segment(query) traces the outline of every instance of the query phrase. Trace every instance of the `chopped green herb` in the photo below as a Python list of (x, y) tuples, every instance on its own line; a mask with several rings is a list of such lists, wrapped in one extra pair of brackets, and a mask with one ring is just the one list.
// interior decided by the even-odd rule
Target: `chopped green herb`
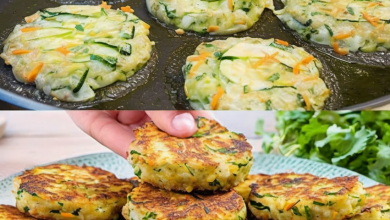
[(205, 77), (206, 75), (206, 73), (203, 73), (203, 74), (195, 77), (196, 80), (199, 81)]
[(162, 170), (161, 168), (159, 169), (153, 169), (154, 171), (159, 172)]
[(320, 206), (325, 206), (325, 204), (320, 202), (314, 201), (313, 200), (313, 204)]
[(62, 207), (63, 207), (63, 203), (59, 202), (57, 203)]
[(128, 195), (128, 201), (132, 201), (131, 195)]
[(50, 213), (60, 214), (60, 210), (51, 210)]
[(84, 29), (83, 26), (79, 24), (75, 26), (75, 29), (79, 31), (82, 31), (83, 33)]
[(333, 36), (334, 34), (332, 30), (329, 25), (325, 24), (324, 25), (325, 27), (328, 31), (330, 36)]
[(216, 179), (212, 182), (209, 182), (209, 185), (212, 186), (219, 186), (217, 185), (221, 186), (220, 182)]
[(264, 206), (262, 203), (253, 201), (251, 199), (250, 204), (250, 205), (259, 210), (266, 210), (270, 211), (270, 208), (268, 206)]
[(102, 9), (101, 7), (101, 15), (103, 15), (108, 16), (108, 15), (103, 7)]
[(126, 56), (130, 56), (132, 53), (132, 48), (131, 44), (125, 44), (122, 48), (121, 46), (120, 53), (121, 54)]
[(337, 192), (329, 192), (325, 191), (324, 194), (327, 195), (337, 195)]
[(142, 170), (138, 167), (138, 169), (139, 170), (135, 171), (135, 175), (139, 178), (141, 179)]
[(347, 10), (349, 14), (354, 15), (355, 15), (353, 8), (352, 8), (348, 6), (347, 5)]
[(302, 216), (302, 215), (299, 210), (296, 206), (294, 206), (291, 208), (294, 214), (298, 216)]
[(28, 212), (30, 210), (28, 206), (26, 206), (22, 209), (24, 209), (24, 212)]
[(254, 193), (254, 194), (257, 198), (261, 198), (268, 197), (278, 198), (278, 197), (268, 193), (264, 194), (262, 194)]
[(200, 132), (198, 132), (196, 133), (191, 137), (203, 137), (203, 134)]
[(207, 48), (212, 47), (215, 45), (209, 44), (205, 44), (205, 47), (209, 47)]
[(73, 213), (72, 211), (72, 215), (79, 216), (79, 211), (80, 213), (81, 208), (76, 209)]
[(283, 213), (285, 211), (281, 210), (277, 210), (280, 212), (278, 213)]
[(214, 53), (214, 56), (218, 58), (221, 58), (222, 54), (222, 53), (218, 51)]
[(248, 85), (245, 85), (243, 88), (244, 94), (245, 94), (249, 93), (250, 89)]
[(137, 151), (133, 150), (131, 150), (130, 154), (133, 155), (133, 154), (142, 155), (142, 154)]
[(141, 219), (144, 220), (148, 220), (150, 218), (154, 219), (155, 217), (156, 219), (157, 214), (156, 214), (152, 212), (147, 212), (143, 218)]
[(278, 73), (276, 73), (274, 74), (267, 79), (267, 81), (275, 82), (276, 81), (280, 78), (280, 74)]
[(358, 203), (362, 202), (361, 201), (361, 198), (357, 196), (349, 195), (349, 196), (353, 198), (358, 199)]
[(266, 110), (272, 110), (272, 101), (271, 100), (267, 100), (266, 104), (265, 102), (266, 106)]
[(385, 209), (387, 210), (381, 210), (381, 214), (382, 213), (390, 212), (390, 209)]
[(17, 195), (19, 195), (23, 193), (23, 189), (21, 189), (17, 191)]
[(308, 206), (304, 206), (306, 216), (307, 220), (311, 220), (312, 218), (311, 213), (310, 215), (310, 210)]

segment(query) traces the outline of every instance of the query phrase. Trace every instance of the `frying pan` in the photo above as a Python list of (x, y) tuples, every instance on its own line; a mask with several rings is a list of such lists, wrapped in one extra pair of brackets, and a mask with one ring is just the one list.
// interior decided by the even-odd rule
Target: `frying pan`
[[(322, 62), (324, 67), (321, 76), (332, 93), (325, 104), (325, 110), (351, 109), (356, 110), (373, 108), (390, 102), (390, 57), (388, 52), (361, 53), (363, 52), (350, 53), (346, 56), (341, 56), (335, 53), (330, 47), (302, 40), (295, 32), (285, 27), (271, 11), (266, 9), (257, 23), (249, 30), (232, 35), (224, 36), (201, 35), (196, 33), (188, 32), (180, 36), (175, 33), (175, 28), (164, 25), (151, 16), (147, 10), (145, 0), (112, 0), (107, 3), (112, 5), (114, 9), (128, 5), (132, 7), (139, 18), (151, 25), (150, 39), (156, 43), (150, 60), (145, 68), (137, 73), (126, 82), (119, 82), (96, 91), (97, 95), (95, 100), (82, 103), (71, 103), (56, 101), (35, 88), (35, 86), (20, 83), (15, 80), (12, 73), (12, 68), (0, 60), (0, 99), (20, 108), (31, 109), (94, 109), (169, 110), (176, 109), (191, 109), (183, 89), (184, 79), (181, 69), (185, 63), (186, 57), (194, 53), (195, 49), (201, 42), (225, 39), (229, 37), (244, 37), (277, 38), (304, 48)], [(97, 5), (102, 2), (98, 0), (0, 0), (0, 52), (3, 48), (3, 42), (12, 31), (15, 25), (22, 22), (24, 17), (32, 14), (40, 9), (59, 6), (63, 4), (84, 4)], [(276, 9), (283, 7), (279, 0), (275, 0)], [(3, 108), (10, 108), (6, 104)]]

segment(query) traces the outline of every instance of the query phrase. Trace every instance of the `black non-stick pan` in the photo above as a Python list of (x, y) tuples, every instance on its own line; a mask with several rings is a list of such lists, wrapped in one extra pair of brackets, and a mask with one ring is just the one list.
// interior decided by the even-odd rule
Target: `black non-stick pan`
[[(187, 109), (191, 108), (185, 96), (183, 87), (184, 79), (181, 69), (185, 63), (186, 57), (193, 53), (197, 45), (204, 41), (210, 41), (232, 37), (246, 37), (275, 38), (287, 41), (291, 44), (303, 47), (323, 63), (324, 69), (321, 75), (331, 92), (331, 96), (326, 102), (325, 109), (329, 110), (346, 109), (367, 109), (390, 103), (390, 54), (386, 52), (378, 52), (367, 54), (361, 52), (351, 53), (346, 56), (340, 56), (327, 46), (304, 41), (290, 29), (286, 28), (270, 10), (266, 9), (258, 22), (250, 30), (229, 36), (219, 36), (203, 35), (189, 32), (180, 36), (175, 33), (175, 28), (166, 26), (160, 23), (149, 14), (147, 10), (145, 0), (133, 0), (127, 1), (114, 0), (106, 2), (112, 5), (114, 9), (124, 6), (129, 5), (135, 10), (135, 14), (151, 26), (150, 38), (155, 44), (151, 59), (145, 68), (136, 74), (126, 82), (120, 82), (97, 91), (97, 98), (93, 101), (81, 103), (71, 103), (55, 101), (49, 96), (38, 90), (32, 85), (26, 85), (18, 82), (14, 79), (11, 67), (4, 64), (4, 60), (0, 60), (0, 99), (16, 106), (29, 109), (133, 109)], [(102, 2), (98, 0), (0, 0), (0, 52), (3, 48), (3, 42), (12, 31), (15, 25), (22, 22), (24, 17), (30, 15), (43, 8), (56, 7), (62, 4), (84, 4), (97, 5)], [(277, 8), (283, 7), (278, 0), (274, 2)]]

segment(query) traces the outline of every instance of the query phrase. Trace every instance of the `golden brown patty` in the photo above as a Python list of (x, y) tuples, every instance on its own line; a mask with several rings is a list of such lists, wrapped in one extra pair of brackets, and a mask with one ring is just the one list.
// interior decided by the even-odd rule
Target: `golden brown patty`
[(0, 220), (34, 220), (35, 218), (30, 217), (25, 215), (25, 214), (20, 212), (16, 207), (8, 205), (0, 205)]
[(230, 219), (234, 220), (245, 219), (246, 215), (246, 207), (242, 197), (237, 194), (234, 190), (206, 195), (194, 193), (190, 194), (186, 193), (179, 193), (157, 188), (147, 183), (142, 183), (139, 187), (135, 188), (128, 196), (128, 204), (124, 208), (123, 213), (130, 214), (124, 218), (128, 219), (138, 220), (145, 219), (168, 219), (172, 220), (197, 219)]
[(390, 186), (380, 185), (370, 187), (366, 188), (367, 195), (367, 199), (366, 203), (363, 208), (362, 213), (361, 213), (357, 215), (353, 218), (350, 220), (389, 220), (390, 218)]
[(114, 174), (98, 168), (86, 166), (80, 167), (72, 165), (57, 164), (33, 168), (35, 169), (26, 171), (14, 179), (14, 195), (17, 201), (16, 205), (19, 210), (37, 218), (46, 219), (117, 219), (120, 215), (121, 209), (126, 202), (126, 196), (133, 188), (132, 184), (124, 180), (117, 179)]
[(240, 183), (238, 186), (234, 187), (234, 189), (238, 194), (242, 196), (246, 203), (248, 200), (250, 194), (251, 188), (250, 186), (258, 181), (261, 181), (269, 177), (269, 175), (263, 174), (255, 174), (253, 175), (248, 175), (244, 182)]
[(243, 181), (248, 174), (253, 162), (251, 150), (252, 146), (248, 143), (243, 135), (231, 132), (213, 120), (209, 120), (204, 118), (197, 118), (198, 129), (196, 134), (189, 138), (184, 139), (171, 136), (160, 130), (151, 122), (147, 122), (141, 127), (135, 130), (136, 139), (130, 146), (130, 154), (128, 160), (133, 165), (136, 175), (140, 178), (142, 182), (147, 182), (155, 186), (169, 190), (173, 190), (190, 192), (194, 190), (200, 191), (205, 190), (229, 190)]
[(337, 220), (344, 219), (351, 217), (360, 212), (365, 202), (365, 191), (357, 176), (349, 177), (339, 177), (332, 179), (323, 178), (307, 174), (282, 173), (273, 175), (259, 181), (252, 185), (252, 189), (249, 198), (249, 210), (259, 219), (266, 220), (270, 219), (277, 220), (321, 220), (326, 219)]

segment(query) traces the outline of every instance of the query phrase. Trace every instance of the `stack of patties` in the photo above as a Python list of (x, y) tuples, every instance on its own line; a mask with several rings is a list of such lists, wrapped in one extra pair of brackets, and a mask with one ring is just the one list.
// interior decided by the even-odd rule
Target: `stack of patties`
[(133, 165), (135, 174), (140, 178), (141, 184), (128, 195), (128, 203), (123, 209), (124, 218), (131, 220), (155, 219), (245, 219), (247, 211), (243, 198), (232, 189), (244, 180), (248, 174), (253, 162), (251, 150), (252, 146), (248, 143), (243, 135), (230, 132), (215, 121), (202, 118), (197, 118), (198, 132), (190, 138), (183, 139), (171, 136), (157, 128), (151, 121), (135, 130), (136, 139), (130, 146), (129, 162)]
[(0, 219), (51, 219), (110, 220), (119, 219), (121, 216), (121, 210), (126, 202), (126, 196), (133, 189), (133, 185), (129, 181), (118, 179), (114, 174), (95, 167), (85, 166), (81, 167), (73, 165), (57, 164), (33, 168), (35, 169), (26, 171), (14, 179), (14, 195), (16, 199), (16, 207), (2, 205), (0, 208)]

